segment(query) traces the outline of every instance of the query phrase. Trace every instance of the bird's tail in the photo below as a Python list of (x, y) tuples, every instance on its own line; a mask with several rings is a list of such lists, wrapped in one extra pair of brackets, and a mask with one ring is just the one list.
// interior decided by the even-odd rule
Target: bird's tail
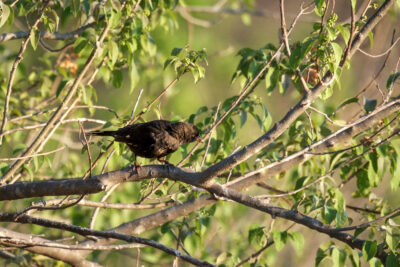
[(113, 138), (116, 134), (116, 131), (94, 131), (87, 134), (98, 136), (113, 136)]

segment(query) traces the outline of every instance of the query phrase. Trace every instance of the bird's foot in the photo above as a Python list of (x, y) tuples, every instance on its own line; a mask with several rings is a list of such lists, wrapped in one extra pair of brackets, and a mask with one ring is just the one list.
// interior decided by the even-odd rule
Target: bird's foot
[(161, 158), (158, 158), (158, 161), (166, 165), (172, 165), (173, 167), (173, 164), (172, 164), (166, 160)]
[(135, 159), (133, 166), (132, 167), (132, 171), (136, 171), (136, 172), (141, 169), (141, 167), (137, 162)]

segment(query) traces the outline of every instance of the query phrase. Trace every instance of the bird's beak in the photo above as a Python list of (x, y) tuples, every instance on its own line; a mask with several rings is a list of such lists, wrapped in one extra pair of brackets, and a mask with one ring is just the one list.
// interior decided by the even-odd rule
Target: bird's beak
[(204, 143), (204, 140), (199, 136), (197, 136), (195, 140), (198, 142), (203, 143)]

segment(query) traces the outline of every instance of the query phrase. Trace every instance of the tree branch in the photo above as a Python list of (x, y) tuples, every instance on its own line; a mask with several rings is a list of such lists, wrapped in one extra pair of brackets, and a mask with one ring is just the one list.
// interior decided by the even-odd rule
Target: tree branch
[(111, 231), (104, 231), (94, 230), (87, 228), (69, 224), (58, 222), (45, 219), (33, 217), (28, 215), (18, 215), (15, 213), (4, 213), (0, 215), (0, 221), (5, 221), (17, 223), (30, 224), (34, 224), (57, 229), (64, 230), (75, 233), (85, 236), (96, 236), (121, 240), (132, 243), (132, 242), (147, 245), (163, 251), (168, 254), (172, 255), (192, 264), (199, 266), (214, 266), (206, 261), (200, 260), (185, 254), (177, 250), (173, 249), (154, 241), (150, 239), (127, 235)]

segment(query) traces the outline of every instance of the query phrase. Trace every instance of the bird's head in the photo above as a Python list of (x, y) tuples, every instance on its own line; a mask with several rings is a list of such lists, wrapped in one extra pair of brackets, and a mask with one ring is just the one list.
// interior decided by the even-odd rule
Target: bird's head
[(181, 135), (182, 133), (184, 143), (188, 143), (193, 142), (197, 140), (201, 140), (200, 135), (199, 137), (199, 132), (198, 128), (194, 125), (190, 123), (185, 122), (181, 122)]

